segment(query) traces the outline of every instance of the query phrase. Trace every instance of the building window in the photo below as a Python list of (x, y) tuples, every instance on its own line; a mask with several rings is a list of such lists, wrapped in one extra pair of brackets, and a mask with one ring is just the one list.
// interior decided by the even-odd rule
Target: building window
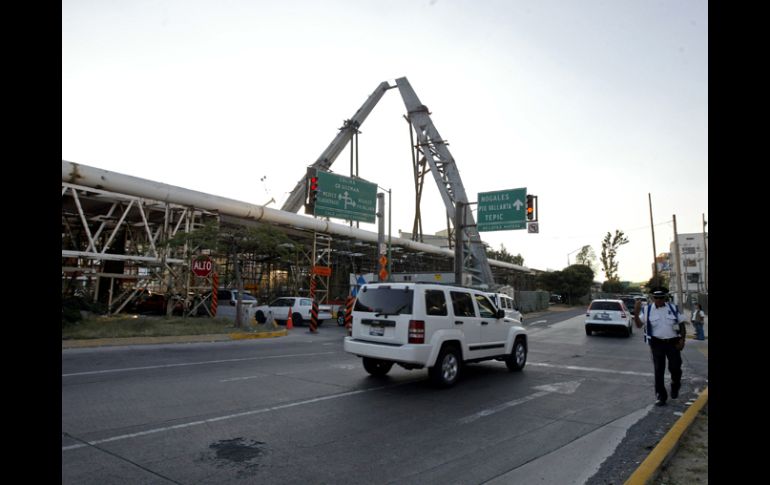
[(700, 281), (700, 274), (698, 273), (688, 273), (687, 276), (687, 280), (688, 284), (691, 283), (698, 284)]

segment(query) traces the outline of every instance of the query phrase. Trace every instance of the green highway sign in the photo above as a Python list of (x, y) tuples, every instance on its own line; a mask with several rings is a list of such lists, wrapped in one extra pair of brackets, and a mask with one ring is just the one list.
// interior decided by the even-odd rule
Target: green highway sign
[(318, 171), (318, 193), (315, 202), (315, 216), (323, 216), (372, 223), (376, 221), (376, 207), (377, 185), (360, 179), (347, 177), (327, 172)]
[(494, 231), (518, 229), (523, 229), (527, 228), (526, 219), (526, 187), (506, 190), (478, 193), (477, 231)]

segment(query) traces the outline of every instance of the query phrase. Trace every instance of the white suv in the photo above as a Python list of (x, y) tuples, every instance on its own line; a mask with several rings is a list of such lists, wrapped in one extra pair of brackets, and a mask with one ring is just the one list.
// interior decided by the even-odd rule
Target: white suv
[[(292, 311), (292, 324), (298, 326), (311, 321), (312, 298), (303, 297), (282, 297), (274, 300), (267, 305), (256, 306), (255, 317), (258, 323), (270, 322), (273, 319), (284, 324), (288, 319), (288, 312)], [(324, 320), (332, 319), (331, 309), (330, 305), (318, 305), (318, 310), (317, 323), (320, 326)]]
[(459, 376), (463, 363), (484, 361), (494, 359), (505, 362), (510, 371), (520, 371), (526, 364), (528, 345), (526, 330), (516, 321), (506, 317), (503, 310), (498, 310), (485, 292), (465, 287), (415, 283), (376, 283), (365, 285), (359, 290), (353, 311), (353, 320), (350, 335), (344, 339), (344, 351), (363, 357), (364, 370), (375, 376), (385, 376), (395, 363), (407, 369), (428, 368), (429, 378), (440, 387), (448, 387), (454, 384)]
[(585, 331), (588, 336), (592, 335), (592, 331), (615, 330), (621, 331), (627, 338), (633, 334), (632, 315), (627, 309), (623, 301), (619, 299), (598, 299), (592, 301), (587, 309), (585, 323)]
[(503, 293), (488, 293), (488, 294), (497, 308), (504, 310), (506, 317), (511, 318), (522, 324), (524, 323), (523, 316), (519, 310), (512, 297)]

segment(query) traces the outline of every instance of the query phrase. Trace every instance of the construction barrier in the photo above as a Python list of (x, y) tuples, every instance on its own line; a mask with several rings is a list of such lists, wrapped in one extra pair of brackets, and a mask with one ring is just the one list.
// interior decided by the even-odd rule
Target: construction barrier
[(318, 305), (315, 298), (315, 294), (317, 282), (315, 276), (316, 275), (311, 275), (310, 288), (310, 295), (309, 295), (312, 300), (311, 315), (309, 333), (316, 333), (318, 326)]
[(218, 304), (218, 290), (219, 278), (216, 272), (212, 276), (212, 292), (211, 313), (212, 317), (216, 317), (217, 310)]
[(289, 310), (286, 322), (286, 329), (293, 329), (293, 319), (292, 315), (293, 311), (293, 307), (289, 307)]
[(350, 331), (352, 324), (352, 312), (355, 300), (355, 298), (351, 296), (348, 296), (345, 306), (344, 320), (346, 329)]

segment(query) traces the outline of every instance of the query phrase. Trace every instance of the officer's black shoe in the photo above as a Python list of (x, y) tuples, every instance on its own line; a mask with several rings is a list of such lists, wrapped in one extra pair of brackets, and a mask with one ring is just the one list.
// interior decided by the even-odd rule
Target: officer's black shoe
[(681, 383), (672, 383), (671, 386), (671, 398), (673, 399), (677, 399)]
[(662, 406), (666, 405), (666, 401), (664, 400), (659, 399), (655, 401), (655, 406)]

